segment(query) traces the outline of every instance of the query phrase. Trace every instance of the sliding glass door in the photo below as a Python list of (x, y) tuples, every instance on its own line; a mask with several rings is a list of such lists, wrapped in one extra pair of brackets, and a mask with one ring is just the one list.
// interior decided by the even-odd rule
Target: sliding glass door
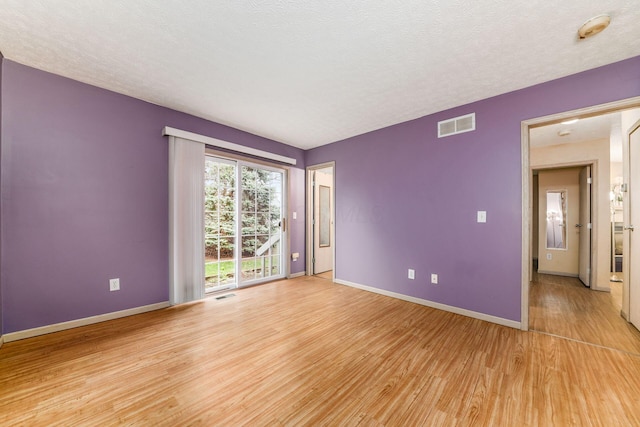
[(208, 292), (257, 283), (262, 281), (284, 277), (283, 258), (283, 225), (285, 176), (283, 170), (237, 161), (232, 161), (207, 155), (205, 163), (205, 291)]
[(206, 157), (205, 166), (205, 291), (208, 292), (236, 285), (236, 255), (237, 221), (236, 182), (237, 168), (236, 163), (217, 158)]
[(241, 207), (242, 227), (241, 231), (242, 243), (242, 251), (241, 281), (248, 282), (259, 279), (268, 278), (282, 274), (281, 264), (282, 232), (281, 227), (283, 207), (282, 203), (283, 173), (279, 172), (250, 166), (241, 166), (241, 182), (242, 186), (241, 201)]

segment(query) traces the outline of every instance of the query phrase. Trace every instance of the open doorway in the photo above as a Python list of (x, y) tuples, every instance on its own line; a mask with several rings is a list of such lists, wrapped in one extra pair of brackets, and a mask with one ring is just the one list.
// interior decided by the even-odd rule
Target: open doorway
[(540, 274), (577, 277), (585, 287), (590, 287), (593, 255), (592, 246), (592, 164), (571, 167), (540, 169), (533, 170), (533, 183), (532, 187), (534, 204), (536, 208), (532, 213), (533, 223), (532, 232), (533, 251), (532, 251), (534, 271)]
[(307, 274), (334, 281), (335, 276), (335, 229), (334, 225), (335, 211), (335, 164), (332, 162), (313, 166), (307, 168), (307, 237)]
[[(523, 329), (529, 329), (640, 354), (640, 332), (627, 322), (624, 308), (630, 284), (612, 280), (620, 276), (620, 260), (626, 256), (616, 242), (616, 230), (623, 227), (620, 190), (622, 181), (622, 150), (630, 116), (640, 115), (640, 97), (606, 105), (568, 112), (523, 122), (523, 213), (523, 289), (522, 321)], [(578, 219), (550, 215), (545, 205), (549, 197), (558, 199), (558, 209), (550, 209), (558, 215), (562, 209), (563, 185), (553, 185), (543, 190), (540, 184), (540, 172), (550, 173), (573, 168), (574, 181), (579, 182), (590, 173), (584, 166), (591, 166), (592, 226), (589, 233), (583, 233), (588, 224), (582, 217)], [(583, 247), (591, 236), (591, 256), (577, 264), (591, 268), (576, 272), (575, 267), (567, 274), (550, 266), (548, 258), (562, 257), (572, 235), (583, 237), (572, 244)], [(547, 221), (562, 219), (564, 227), (548, 227)], [(549, 247), (547, 231), (552, 235)], [(555, 230), (557, 239), (552, 238)]]

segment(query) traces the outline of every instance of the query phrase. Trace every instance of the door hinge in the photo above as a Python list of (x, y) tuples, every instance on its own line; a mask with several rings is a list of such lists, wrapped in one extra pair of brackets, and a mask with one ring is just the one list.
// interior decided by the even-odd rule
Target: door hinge
[(589, 177), (587, 179), (587, 184), (592, 184), (592, 179), (593, 178)]
[(592, 229), (592, 223), (587, 223), (587, 229)]

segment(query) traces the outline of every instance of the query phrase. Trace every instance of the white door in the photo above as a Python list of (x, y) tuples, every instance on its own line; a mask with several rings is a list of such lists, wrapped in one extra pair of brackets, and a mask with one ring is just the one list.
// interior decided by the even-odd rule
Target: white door
[(333, 247), (334, 243), (333, 228), (333, 176), (331, 169), (326, 172), (319, 170), (315, 171), (314, 176), (314, 225), (313, 229), (314, 237), (314, 257), (313, 274), (317, 274), (333, 270)]
[(629, 320), (636, 328), (640, 329), (640, 230), (634, 232), (634, 226), (640, 226), (640, 120), (629, 131), (629, 153), (627, 161), (629, 175), (628, 189), (629, 211), (629, 217), (625, 227), (625, 231), (629, 240), (629, 253), (624, 256), (629, 258), (629, 262), (625, 264), (629, 267)]
[(592, 231), (591, 226), (591, 167), (587, 166), (581, 169), (579, 178), (580, 184), (580, 197), (579, 220), (578, 226), (579, 232), (579, 277), (585, 286), (590, 287), (591, 267), (591, 235)]

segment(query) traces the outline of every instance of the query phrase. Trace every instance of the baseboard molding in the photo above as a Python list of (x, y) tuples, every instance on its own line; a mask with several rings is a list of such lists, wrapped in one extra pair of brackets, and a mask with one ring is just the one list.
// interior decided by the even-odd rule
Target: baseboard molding
[(45, 326), (4, 334), (3, 338), (5, 342), (10, 342), (69, 329), (115, 319), (165, 308), (170, 306), (169, 301), (158, 303), (104, 314)]
[(537, 273), (542, 274), (552, 275), (577, 278), (579, 277), (579, 275), (570, 273), (558, 272), (542, 270), (538, 270)]
[(355, 283), (339, 279), (334, 279), (335, 283), (387, 296), (433, 308), (473, 318), (517, 329), (521, 329), (521, 322), (519, 322), (461, 308), (406, 295)]
[(288, 278), (292, 279), (294, 278), (301, 277), (306, 275), (306, 272), (304, 271), (301, 272), (289, 274)]
[(628, 314), (623, 310), (621, 308), (620, 313), (621, 317), (627, 321), (628, 322), (630, 322)]

